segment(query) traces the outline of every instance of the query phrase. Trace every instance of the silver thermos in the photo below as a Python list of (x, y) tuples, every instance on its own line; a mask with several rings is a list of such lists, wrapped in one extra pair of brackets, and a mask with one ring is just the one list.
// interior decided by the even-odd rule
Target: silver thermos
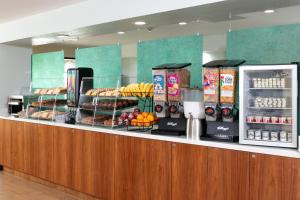
[(193, 118), (191, 113), (188, 114), (187, 122), (186, 133), (187, 139), (191, 139), (193, 138), (192, 136), (193, 130), (192, 132)]
[(201, 120), (197, 118), (193, 118), (192, 114), (190, 112), (187, 119), (187, 124), (186, 133), (187, 139), (194, 140), (200, 140), (200, 133), (202, 133), (202, 125), (200, 121)]
[(200, 119), (196, 118), (193, 118), (192, 127), (192, 139), (195, 140), (200, 140), (200, 133), (202, 133), (202, 124), (200, 123)]

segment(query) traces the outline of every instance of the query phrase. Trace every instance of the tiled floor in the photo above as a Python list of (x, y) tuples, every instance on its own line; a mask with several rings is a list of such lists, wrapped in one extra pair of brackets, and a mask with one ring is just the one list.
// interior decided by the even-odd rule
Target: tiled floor
[(80, 199), (69, 194), (65, 193), (62, 191), (30, 181), (27, 180), (23, 178), (6, 173), (0, 172), (0, 200), (76, 200)]

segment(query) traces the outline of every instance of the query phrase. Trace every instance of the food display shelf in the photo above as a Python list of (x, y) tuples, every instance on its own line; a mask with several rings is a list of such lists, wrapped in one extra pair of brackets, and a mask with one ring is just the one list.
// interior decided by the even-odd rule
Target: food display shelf
[(67, 105), (62, 105), (48, 106), (37, 106), (29, 105), (30, 107), (35, 108), (50, 109), (59, 108), (57, 109), (62, 108), (67, 108)]
[(109, 113), (113, 114), (113, 112), (120, 112), (132, 109), (133, 108), (138, 107), (136, 106), (130, 106), (132, 107), (128, 107), (114, 110), (107, 110), (98, 108), (94, 109), (96, 108), (89, 108), (79, 107), (80, 110), (92, 111), (96, 111), (96, 113)]
[[(80, 96), (78, 110), (76, 118), (76, 123), (81, 124), (111, 128), (125, 128), (129, 125), (131, 125), (131, 120), (134, 119), (133, 114), (136, 109), (138, 109), (142, 112), (146, 111), (150, 113), (153, 112), (153, 83), (135, 83), (131, 80), (117, 80), (114, 84), (114, 81), (108, 80), (108, 77), (93, 77), (93, 87), (85, 87), (92, 79), (82, 80), (82, 88), (86, 88), (80, 90)], [(99, 122), (103, 116), (110, 116), (105, 121), (105, 123)], [(126, 118), (124, 117), (126, 113)]]
[(148, 97), (132, 96), (93, 96), (82, 94), (81, 97), (86, 98), (102, 99), (106, 99), (108, 100), (113, 99), (117, 99), (115, 98), (122, 100), (136, 100), (150, 98)]

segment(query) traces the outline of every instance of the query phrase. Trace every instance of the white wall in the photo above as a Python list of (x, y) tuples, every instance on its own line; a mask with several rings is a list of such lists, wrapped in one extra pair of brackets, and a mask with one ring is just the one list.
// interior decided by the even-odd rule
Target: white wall
[(203, 54), (203, 64), (205, 64), (211, 61), (216, 60), (221, 60), (226, 59), (226, 56), (224, 51), (204, 51)]
[(132, 77), (137, 75), (137, 58), (131, 57), (133, 58), (122, 58), (122, 74), (126, 76), (130, 76)]
[(112, 0), (108, 1), (98, 0), (88, 0), (77, 4), (72, 5), (24, 18), (14, 21), (2, 24), (0, 24), (0, 43), (42, 35), (51, 33), (71, 30), (104, 23), (153, 14), (161, 12), (202, 5), (217, 2), (224, 0), (163, 0), (165, 1), (157, 0)]
[(137, 43), (134, 43), (130, 44), (122, 44), (122, 58), (136, 58), (137, 56)]
[(225, 53), (226, 47), (226, 33), (222, 34), (210, 35), (204, 35), (203, 38), (203, 50), (208, 52), (219, 51), (224, 51)]
[(7, 104), (7, 99), (8, 95), (13, 94), (19, 94), (24, 87), (30, 87), (31, 71), (31, 57), (32, 51), (31, 49), (15, 47), (6, 45), (0, 45), (0, 102), (0, 113), (6, 112)]
[(133, 44), (126, 44), (122, 45), (122, 75), (129, 77), (131, 77), (126, 80), (125, 79), (123, 84), (128, 84), (133, 83), (137, 81), (136, 76), (137, 78), (137, 44), (135, 43), (131, 43)]
[(203, 38), (203, 64), (214, 60), (225, 59), (226, 57), (226, 34), (220, 34), (216, 35), (205, 35)]
[(122, 75), (129, 77), (123, 80), (124, 81), (123, 84), (127, 84), (125, 85), (132, 83), (136, 83), (137, 79), (137, 58), (135, 57), (130, 57), (132, 58), (126, 57), (128, 58), (122, 58)]

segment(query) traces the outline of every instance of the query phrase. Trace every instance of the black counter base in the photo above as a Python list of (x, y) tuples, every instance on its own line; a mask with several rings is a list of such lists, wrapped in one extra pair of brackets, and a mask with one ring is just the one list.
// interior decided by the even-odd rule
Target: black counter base
[(207, 121), (207, 129), (206, 134), (204, 134), (199, 138), (202, 140), (211, 141), (230, 142), (238, 142), (239, 140), (239, 121), (229, 122), (208, 121)]
[(237, 136), (229, 136), (223, 137), (225, 136), (219, 136), (221, 137), (214, 135), (204, 135), (206, 136), (201, 136), (200, 139), (206, 141), (211, 141), (224, 142), (228, 142), (237, 143), (239, 141), (239, 137)]

